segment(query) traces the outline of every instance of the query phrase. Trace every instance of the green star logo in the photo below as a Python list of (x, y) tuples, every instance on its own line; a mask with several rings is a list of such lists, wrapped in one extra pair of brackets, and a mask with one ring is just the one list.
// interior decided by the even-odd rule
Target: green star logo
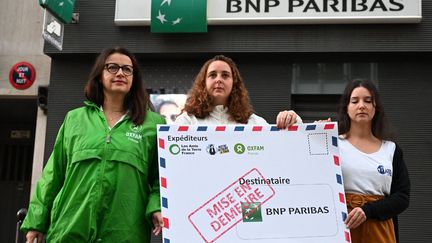
[(250, 203), (246, 202), (242, 202), (242, 208), (243, 222), (262, 222), (262, 216), (261, 207), (261, 203), (259, 202)]
[(151, 2), (151, 31), (157, 33), (169, 33), (178, 32), (182, 33), (189, 32), (207, 32), (207, 0), (153, 0)]
[[(171, 0), (163, 0), (160, 6), (157, 17), (156, 17), (160, 22), (162, 24), (168, 23), (166, 24), (172, 23), (170, 24), (175, 25), (181, 23), (182, 18), (180, 17), (174, 17), (170, 20), (167, 20), (165, 16), (167, 15), (161, 12), (161, 8), (166, 4), (169, 7), (171, 4)], [(171, 20), (174, 19), (176, 20)]]

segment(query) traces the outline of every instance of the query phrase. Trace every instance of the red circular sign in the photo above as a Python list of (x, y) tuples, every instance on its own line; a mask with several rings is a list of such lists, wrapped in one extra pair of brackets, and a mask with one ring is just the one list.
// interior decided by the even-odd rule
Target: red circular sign
[(29, 88), (33, 83), (35, 79), (36, 75), (36, 72), (34, 68), (30, 63), (24, 62), (19, 62), (14, 65), (11, 69), (9, 75), (9, 80), (13, 87), (21, 90)]

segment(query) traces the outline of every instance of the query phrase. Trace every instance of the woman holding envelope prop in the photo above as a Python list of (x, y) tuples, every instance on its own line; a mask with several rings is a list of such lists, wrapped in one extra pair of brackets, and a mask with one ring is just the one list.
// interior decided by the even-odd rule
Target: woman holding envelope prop
[[(263, 118), (254, 114), (251, 106), (246, 88), (237, 66), (231, 58), (222, 55), (218, 55), (205, 62), (195, 79), (193, 86), (190, 91), (182, 114), (177, 117), (175, 123), (183, 125), (204, 124), (268, 124)], [(279, 128), (285, 128), (295, 123), (302, 123), (301, 118), (293, 111), (283, 111), (278, 114), (276, 123)]]
[(90, 74), (85, 91), (86, 99), (85, 106), (69, 111), (58, 133), (53, 151), (45, 167), (29, 206), (29, 210), (21, 229), (27, 232), (27, 242), (32, 243), (36, 239), (40, 243), (46, 235), (47, 242), (150, 242), (151, 233), (157, 234), (161, 233), (163, 223), (160, 211), (160, 196), (157, 164), (156, 124), (165, 124), (164, 118), (149, 110), (151, 105), (142, 80), (142, 74), (135, 57), (126, 49), (117, 47), (106, 49), (98, 56)]
[(347, 85), (341, 99), (338, 113), (340, 138), (339, 145), (347, 204), (349, 213), (345, 222), (351, 233), (352, 243), (390, 243), (397, 242), (398, 234), (397, 220), (396, 216), (404, 211), (409, 206), (410, 188), (410, 182), (407, 168), (404, 162), (402, 151), (399, 146), (389, 140), (389, 134), (383, 107), (377, 90), (372, 82), (360, 80), (355, 80)]

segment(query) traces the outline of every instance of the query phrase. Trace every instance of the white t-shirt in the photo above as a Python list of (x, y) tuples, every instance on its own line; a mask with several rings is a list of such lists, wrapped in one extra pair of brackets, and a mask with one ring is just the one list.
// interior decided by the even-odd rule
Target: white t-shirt
[(342, 171), (345, 189), (345, 193), (351, 193), (369, 195), (380, 195), (385, 196), (390, 194), (392, 179), (393, 168), (392, 165), (396, 144), (390, 141), (383, 141), (380, 149), (376, 152), (368, 154), (361, 151), (355, 147), (346, 139), (339, 137), (338, 143), (340, 154)]
[[(228, 108), (221, 105), (219, 105), (214, 107), (213, 111), (206, 117), (202, 119), (201, 118), (197, 118), (193, 115), (188, 115), (185, 111), (177, 117), (174, 124), (183, 125), (192, 125), (201, 124), (205, 125), (228, 124), (238, 124), (236, 121), (230, 120), (230, 116), (228, 112)], [(264, 125), (268, 124), (265, 119), (259, 116), (252, 114), (249, 119), (247, 124), (252, 125), (257, 124)]]

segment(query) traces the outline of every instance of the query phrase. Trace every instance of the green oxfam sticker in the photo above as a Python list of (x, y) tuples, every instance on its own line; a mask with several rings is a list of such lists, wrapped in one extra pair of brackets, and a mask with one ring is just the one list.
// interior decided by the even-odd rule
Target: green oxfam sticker
[(243, 222), (262, 222), (261, 204), (260, 202), (256, 202), (252, 203), (242, 202), (242, 208)]
[(174, 155), (175, 155), (179, 154), (181, 150), (180, 151), (180, 147), (176, 144), (172, 144), (169, 148), (169, 151)]
[(234, 145), (234, 151), (238, 154), (243, 154), (245, 151), (245, 146), (243, 144), (239, 143), (238, 143)]

